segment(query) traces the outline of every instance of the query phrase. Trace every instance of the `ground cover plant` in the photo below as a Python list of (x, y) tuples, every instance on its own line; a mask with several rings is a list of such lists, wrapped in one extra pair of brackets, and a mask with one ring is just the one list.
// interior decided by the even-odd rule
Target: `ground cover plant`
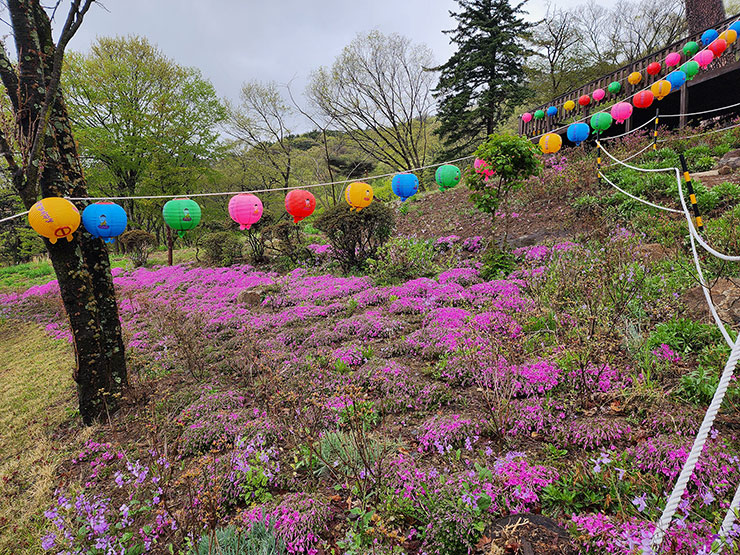
[[(288, 271), (240, 263), (220, 268), (197, 263), (119, 267), (113, 270), (132, 379), (118, 413), (83, 434), (64, 390), (53, 390), (40, 406), (15, 408), (5, 395), (1, 404), (16, 420), (0, 439), (9, 450), (18, 427), (29, 428), (41, 405), (56, 407), (45, 422), (42, 447), (62, 440), (68, 449), (43, 457), (44, 479), (31, 497), (16, 468), (3, 471), (8, 501), (27, 504), (28, 518), (14, 525), (0, 520), (4, 536), (33, 553), (363, 553), (462, 554), (502, 552), (510, 539), (493, 534), (494, 523), (515, 514), (541, 514), (566, 534), (557, 552), (635, 554), (650, 534), (690, 448), (727, 353), (719, 332), (685, 302), (687, 291), (698, 285), (678, 226), (670, 216), (646, 230), (643, 225), (660, 217), (648, 213), (628, 221), (618, 209), (624, 199), (605, 205), (582, 148), (543, 159), (543, 171), (510, 197), (506, 214), (492, 217), (508, 227), (509, 245), (501, 248), (498, 226), (478, 235), (411, 236), (397, 233), (364, 261), (366, 274), (333, 259), (335, 246), (311, 243)], [(740, 478), (736, 385), (732, 385), (723, 417), (715, 424), (662, 553), (706, 553)], [(70, 335), (54, 280), (0, 292), (0, 339), (4, 348), (18, 349), (17, 326), (35, 330), (38, 342), (1, 367), (0, 384), (30, 380), (5, 376), (34, 351), (30, 369), (68, 359)], [(413, 229), (429, 207), (441, 203), (454, 224), (469, 220), (469, 193), (461, 185), (459, 192), (431, 193), (416, 201), (422, 210), (394, 213), (402, 230)], [(587, 195), (600, 201), (577, 235), (563, 237), (553, 224), (568, 225), (578, 206), (569, 201)], [(648, 197), (667, 201), (671, 192), (664, 183), (633, 184), (624, 174), (623, 182)], [(724, 186), (727, 199), (708, 212), (708, 227), (733, 212), (732, 187)], [(516, 242), (545, 220), (538, 241)], [(532, 197), (546, 198), (551, 210), (538, 216), (539, 205)], [(733, 267), (717, 265), (712, 275), (732, 276)], [(16, 467), (38, 464), (21, 458)]]

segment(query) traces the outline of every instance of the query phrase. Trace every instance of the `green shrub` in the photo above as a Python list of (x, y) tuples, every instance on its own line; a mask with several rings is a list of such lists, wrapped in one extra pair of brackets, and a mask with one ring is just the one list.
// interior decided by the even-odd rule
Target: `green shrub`
[(140, 229), (133, 229), (122, 233), (119, 239), (135, 268), (145, 265), (152, 248), (156, 243), (156, 237), (152, 234)]
[(311, 259), (312, 255), (305, 245), (304, 236), (300, 225), (295, 224), (291, 221), (285, 220), (263, 228), (262, 237), (269, 248), (283, 258), (284, 262), (283, 266), (288, 269), (292, 266)]
[(332, 246), (332, 255), (340, 264), (345, 271), (355, 268), (362, 268), (368, 259), (375, 257), (378, 250), (390, 238), (394, 225), (393, 211), (383, 202), (376, 201), (360, 211), (351, 211), (350, 206), (345, 203), (341, 203), (325, 211), (316, 221), (316, 227), (326, 234)]
[(740, 201), (740, 185), (729, 182), (724, 182), (715, 186), (711, 189), (717, 196), (720, 205), (725, 206), (734, 205)]
[(435, 251), (433, 241), (410, 238), (397, 237), (392, 239), (378, 249), (376, 257), (368, 260), (369, 272), (380, 286), (409, 280), (418, 277), (427, 277), (435, 275), (440, 269), (434, 262)]
[(242, 245), (238, 238), (232, 233), (223, 230), (222, 232), (210, 233), (203, 236), (201, 242), (205, 252), (205, 259), (207, 263), (214, 265), (229, 266), (241, 259), (242, 255)]
[(516, 257), (509, 251), (491, 245), (485, 252), (482, 259), (483, 266), (481, 267), (480, 274), (484, 280), (489, 280), (498, 279), (506, 276), (517, 268), (517, 264)]
[(287, 553), (284, 543), (276, 537), (273, 531), (260, 522), (255, 522), (249, 532), (239, 531), (233, 526), (216, 530), (214, 534), (207, 533), (202, 535), (197, 544), (191, 551), (189, 555), (281, 555)]
[[(710, 146), (703, 144), (686, 149), (684, 152), (684, 156), (688, 165), (688, 169), (692, 172), (703, 171), (710, 169), (714, 166), (713, 150)], [(706, 166), (708, 162), (709, 167)]]

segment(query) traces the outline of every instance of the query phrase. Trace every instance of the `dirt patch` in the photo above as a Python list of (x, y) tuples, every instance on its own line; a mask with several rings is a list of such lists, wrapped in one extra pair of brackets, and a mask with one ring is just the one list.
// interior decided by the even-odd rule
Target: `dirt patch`
[(520, 514), (497, 519), (486, 531), (484, 538), (479, 545), (485, 555), (576, 555), (579, 551), (569, 536), (566, 530), (561, 527), (553, 520), (540, 515)]

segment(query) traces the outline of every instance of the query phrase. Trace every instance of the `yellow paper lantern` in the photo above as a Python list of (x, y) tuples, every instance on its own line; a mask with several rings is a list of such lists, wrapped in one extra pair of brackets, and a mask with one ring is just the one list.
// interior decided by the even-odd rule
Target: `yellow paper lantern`
[(546, 154), (551, 154), (559, 151), (562, 145), (562, 139), (559, 134), (553, 133), (548, 133), (540, 138), (539, 142), (539, 146), (542, 152)]
[(70, 201), (60, 197), (47, 197), (35, 203), (31, 208), (28, 215), (29, 224), (39, 234), (48, 239), (53, 245), (59, 239), (66, 237), (68, 241), (72, 241), (72, 233), (78, 229), (81, 221), (80, 213)]
[(569, 100), (565, 102), (563, 107), (565, 111), (572, 111), (575, 107), (575, 103), (573, 100)]
[(737, 32), (733, 29), (728, 29), (720, 34), (718, 38), (725, 40), (727, 45), (734, 43), (737, 38)]
[(639, 72), (632, 72), (628, 77), (628, 82), (633, 85), (635, 85), (639, 84), (642, 80), (642, 74)]
[(661, 80), (654, 83), (651, 87), (651, 91), (658, 100), (662, 100), (664, 97), (670, 93), (672, 87), (670, 82), (666, 80)]
[(374, 194), (373, 189), (369, 184), (360, 182), (353, 182), (346, 187), (345, 194), (345, 198), (347, 202), (351, 207), (351, 210), (357, 210), (358, 212), (362, 209), (370, 205), (373, 199)]

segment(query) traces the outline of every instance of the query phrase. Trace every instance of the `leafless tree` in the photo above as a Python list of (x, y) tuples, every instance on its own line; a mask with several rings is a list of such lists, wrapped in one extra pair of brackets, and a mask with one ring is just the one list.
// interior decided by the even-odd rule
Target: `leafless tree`
[(407, 170), (425, 165), (427, 156), (427, 136), (433, 104), (432, 91), (435, 75), (426, 69), (434, 66), (431, 50), (423, 45), (412, 45), (410, 40), (397, 34), (386, 35), (374, 30), (365, 36), (358, 36), (343, 51), (330, 69), (321, 68), (313, 73), (307, 92), (309, 99), (365, 152), (378, 161), (398, 170)]

